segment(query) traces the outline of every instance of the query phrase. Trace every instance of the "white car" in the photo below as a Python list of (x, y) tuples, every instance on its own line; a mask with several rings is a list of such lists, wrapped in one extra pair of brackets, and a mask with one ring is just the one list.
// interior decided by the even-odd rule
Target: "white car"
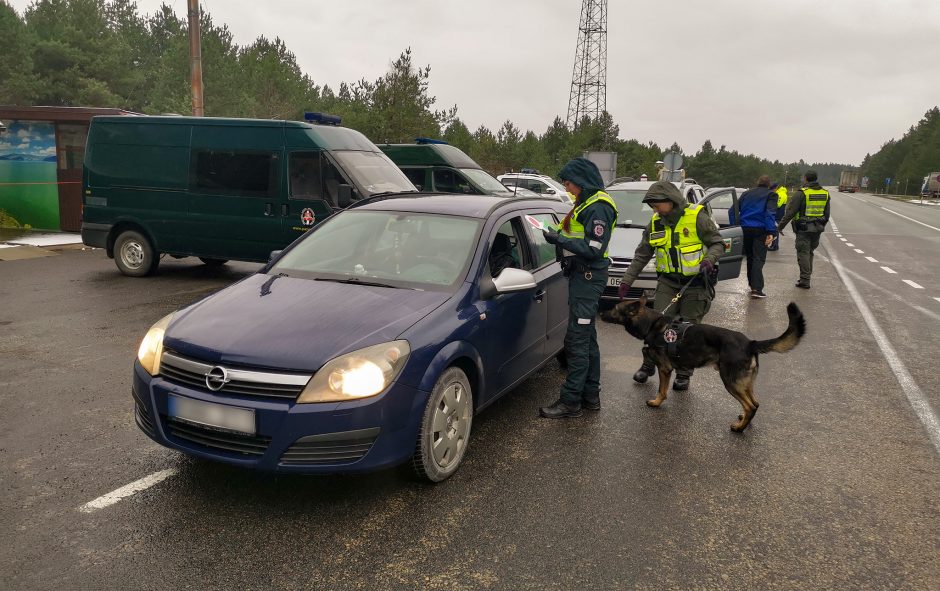
[(515, 186), (527, 189), (546, 197), (554, 197), (573, 203), (573, 198), (567, 192), (562, 184), (549, 176), (535, 173), (507, 173), (496, 177), (502, 184), (510, 188)]
[[(609, 253), (611, 261), (607, 286), (602, 295), (602, 299), (611, 300), (619, 299), (618, 289), (624, 272), (630, 264), (642, 237), (643, 230), (648, 226), (654, 211), (642, 201), (654, 181), (636, 181), (612, 184), (604, 190), (614, 199), (618, 209), (618, 222), (609, 244)], [(740, 226), (727, 224), (729, 217), (725, 214), (723, 223), (716, 221), (725, 240), (725, 255), (720, 259), (718, 280), (735, 278), (739, 275), (743, 253), (743, 236)], [(676, 182), (674, 183), (691, 203), (701, 203), (711, 210), (710, 203), (715, 200), (723, 200), (730, 196), (731, 207), (737, 208), (737, 195), (732, 188), (715, 190), (706, 198), (704, 189), (700, 185)], [(657, 280), (654, 258), (643, 270), (628, 292), (627, 298), (637, 298), (645, 291), (654, 292)], [(713, 219), (723, 217), (712, 212)]]

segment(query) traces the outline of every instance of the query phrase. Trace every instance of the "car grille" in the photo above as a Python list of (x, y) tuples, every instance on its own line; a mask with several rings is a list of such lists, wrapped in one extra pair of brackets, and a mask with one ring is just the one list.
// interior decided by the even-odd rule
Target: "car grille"
[[(266, 372), (237, 368), (224, 367), (230, 380), (217, 391), (226, 394), (236, 394), (269, 398), (296, 399), (310, 379), (311, 374), (297, 374)], [(165, 351), (161, 358), (160, 374), (167, 380), (175, 383), (198, 387), (204, 390), (209, 390), (206, 384), (206, 374), (212, 369), (219, 366), (188, 358), (171, 351)]]
[(133, 386), (132, 389), (132, 397), (134, 398), (135, 414), (135, 421), (139, 428), (151, 437), (155, 437), (155, 428), (144, 401)]
[(255, 457), (263, 455), (271, 441), (271, 437), (235, 433), (213, 429), (169, 417), (162, 416), (167, 426), (169, 434), (177, 438), (189, 441), (208, 448), (233, 452)]
[(288, 465), (311, 465), (352, 463), (362, 458), (371, 448), (379, 433), (380, 428), (372, 428), (353, 431), (323, 434), (304, 437), (296, 441), (281, 457), (281, 463)]
[[(642, 288), (630, 287), (625, 295), (625, 299), (638, 299), (646, 291)], [(619, 287), (605, 287), (601, 297), (608, 298), (619, 298)]]

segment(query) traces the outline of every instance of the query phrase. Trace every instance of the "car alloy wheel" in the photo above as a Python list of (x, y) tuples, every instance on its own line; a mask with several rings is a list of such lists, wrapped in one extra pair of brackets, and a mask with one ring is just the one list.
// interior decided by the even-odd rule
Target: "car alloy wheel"
[(413, 458), (413, 467), (420, 478), (435, 482), (439, 482), (451, 476), (457, 469), (462, 460), (468, 444), (473, 415), (473, 405), (472, 392), (467, 378), (463, 371), (455, 367), (450, 367), (441, 375), (432, 391), (424, 412), (416, 443), (416, 449)]
[(122, 273), (129, 276), (138, 277), (146, 276), (154, 271), (159, 261), (149, 240), (138, 231), (128, 230), (121, 233), (116, 240), (114, 251), (116, 265)]

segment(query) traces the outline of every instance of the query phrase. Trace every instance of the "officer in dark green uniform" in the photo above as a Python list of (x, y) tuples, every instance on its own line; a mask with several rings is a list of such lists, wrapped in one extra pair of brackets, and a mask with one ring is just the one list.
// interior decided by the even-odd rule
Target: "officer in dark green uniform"
[(600, 410), (600, 356), (596, 330), (596, 318), (600, 297), (607, 282), (609, 265), (608, 244), (617, 219), (616, 205), (610, 196), (602, 190), (604, 184), (597, 166), (586, 158), (574, 158), (563, 167), (559, 175), (567, 191), (576, 197), (575, 205), (555, 231), (544, 231), (546, 240), (561, 251), (563, 269), (569, 280), (569, 316), (565, 344), (568, 372), (558, 400), (550, 406), (540, 408), (540, 416), (548, 418), (565, 418), (581, 416), (583, 409)]
[(789, 199), (783, 217), (778, 224), (778, 233), (792, 220), (792, 226), (795, 233), (795, 245), (800, 275), (795, 285), (800, 288), (809, 289), (813, 266), (814, 250), (818, 247), (821, 235), (830, 217), (830, 195), (818, 182), (815, 170), (808, 170), (804, 176), (804, 186)]
[[(714, 287), (705, 282), (706, 276), (713, 274), (717, 262), (724, 253), (723, 239), (715, 223), (704, 207), (690, 204), (671, 181), (658, 181), (651, 186), (643, 199), (655, 212), (650, 224), (645, 228), (631, 264), (625, 272), (619, 290), (622, 299), (647, 263), (655, 256), (657, 276), (654, 310), (663, 312), (681, 290), (687, 286), (680, 299), (671, 306), (666, 313), (692, 323), (699, 323), (710, 308)], [(643, 364), (633, 377), (636, 382), (645, 383), (656, 367), (645, 351)], [(688, 390), (692, 371), (677, 370), (673, 390)]]

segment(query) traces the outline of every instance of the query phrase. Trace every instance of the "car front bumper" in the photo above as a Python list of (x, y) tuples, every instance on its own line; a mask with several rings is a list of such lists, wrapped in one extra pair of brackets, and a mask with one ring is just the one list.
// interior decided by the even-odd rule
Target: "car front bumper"
[[(135, 420), (142, 431), (159, 444), (198, 457), (252, 469), (288, 473), (365, 472), (399, 464), (409, 459), (414, 452), (418, 428), (429, 393), (396, 383), (380, 395), (356, 401), (337, 403), (298, 404), (293, 399), (276, 399), (237, 395), (226, 395), (171, 382), (160, 376), (152, 377), (135, 361), (132, 393), (135, 403)], [(224, 430), (171, 417), (170, 395), (200, 402), (253, 410), (255, 434)]]

